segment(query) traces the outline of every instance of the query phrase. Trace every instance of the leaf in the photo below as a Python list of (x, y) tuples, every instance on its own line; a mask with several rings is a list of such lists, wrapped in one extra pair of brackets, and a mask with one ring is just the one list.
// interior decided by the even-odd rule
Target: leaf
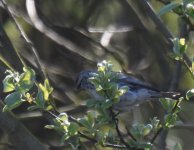
[(45, 128), (50, 129), (54, 129), (56, 127), (53, 125), (45, 125)]
[(176, 105), (176, 101), (174, 101), (168, 98), (160, 98), (160, 101), (163, 107), (167, 112), (171, 112), (175, 106)]
[(158, 13), (158, 16), (161, 16), (168, 12), (181, 5), (181, 4), (177, 2), (173, 2), (171, 3), (166, 5), (161, 9), (160, 10)]
[(176, 143), (173, 148), (173, 150), (182, 150), (182, 147), (180, 143)]
[(29, 68), (23, 68), (24, 72), (24, 73), (21, 74), (20, 77), (18, 84), (18, 87), (21, 92), (26, 92), (30, 90), (33, 86), (35, 82), (35, 73), (33, 69)]
[(33, 105), (27, 108), (28, 111), (32, 111), (40, 108), (40, 107), (36, 105)]
[(184, 5), (185, 5), (189, 3), (194, 2), (194, 0), (183, 0)]
[(50, 80), (46, 79), (45, 78), (44, 85), (46, 88), (49, 94), (52, 93), (53, 89), (50, 85), (49, 81)]
[(38, 86), (42, 92), (45, 100), (48, 101), (49, 99), (50, 94), (52, 93), (53, 89), (50, 85), (48, 80), (47, 78), (44, 82), (44, 85), (40, 84)]
[(53, 106), (52, 105), (48, 105), (46, 108), (47, 111), (49, 111), (53, 109)]
[(167, 116), (166, 114), (164, 118), (165, 120), (165, 126), (168, 128), (170, 128), (179, 123), (178, 117), (177, 114), (167, 114)]
[(21, 98), (21, 94), (18, 92), (14, 92), (8, 95), (7, 96), (4, 101), (5, 101), (6, 105), (3, 110), (3, 111), (10, 110), (11, 110), (17, 107), (22, 104), (23, 100)]
[[(103, 108), (105, 110), (111, 107), (112, 106), (113, 106), (114, 101), (113, 103), (110, 99), (106, 99), (102, 104), (101, 108), (102, 106), (102, 110)], [(115, 99), (115, 101), (116, 101), (116, 100)]]
[(3, 81), (3, 92), (10, 92), (14, 90), (15, 90), (15, 86), (13, 77), (9, 75), (7, 75)]
[(80, 146), (79, 144), (75, 145), (75, 146), (71, 143), (68, 144), (70, 145), (72, 150), (78, 150)]
[(187, 101), (188, 100), (192, 97), (194, 96), (194, 89), (190, 89), (192, 90), (187, 91), (186, 96)]
[(153, 127), (152, 126), (151, 124), (146, 124), (148, 125), (144, 126), (143, 131), (143, 136), (144, 136), (148, 135), (151, 131)]
[(99, 101), (97, 100), (89, 99), (88, 101), (87, 99), (86, 106), (89, 107), (93, 107), (97, 105), (98, 103), (99, 105)]
[(160, 126), (160, 120), (156, 117), (152, 118), (154, 119), (150, 119), (151, 125), (153, 126), (153, 130), (156, 131), (157, 131), (157, 130)]
[(179, 43), (179, 52), (182, 56), (185, 51), (186, 51), (187, 47), (186, 41), (185, 38), (180, 38), (179, 41), (178, 45)]
[(103, 145), (105, 142), (106, 136), (108, 135), (104, 135), (107, 133), (99, 130), (97, 132), (96, 130), (96, 135), (98, 143), (99, 144)]
[(72, 136), (76, 135), (79, 127), (79, 125), (73, 122), (69, 124), (71, 125), (68, 126), (68, 133), (71, 137)]
[(69, 135), (66, 133), (62, 136), (61, 140), (60, 144), (61, 142), (61, 144), (65, 142), (63, 141), (66, 141), (68, 138), (69, 140)]
[(44, 97), (42, 91), (41, 92), (39, 88), (38, 91), (37, 95), (35, 99), (36, 104), (41, 108), (44, 108), (45, 106), (45, 102)]
[(64, 113), (60, 113), (58, 117), (62, 122), (64, 122), (68, 121), (68, 117), (66, 113), (62, 112)]
[(190, 3), (189, 2), (186, 6), (186, 14), (193, 19), (194, 19), (194, 5)]
[(91, 129), (91, 125), (89, 121), (84, 118), (80, 118), (82, 119), (79, 119), (79, 122), (85, 127), (89, 130)]
[(137, 139), (139, 139), (143, 137), (142, 131), (143, 127), (143, 125), (141, 124), (134, 124), (130, 130), (133, 136)]
[(194, 70), (194, 56), (192, 59), (191, 71), (193, 72)]
[(170, 53), (172, 52), (168, 53), (168, 56), (173, 59), (178, 61), (179, 60), (182, 58), (178, 55), (174, 53)]

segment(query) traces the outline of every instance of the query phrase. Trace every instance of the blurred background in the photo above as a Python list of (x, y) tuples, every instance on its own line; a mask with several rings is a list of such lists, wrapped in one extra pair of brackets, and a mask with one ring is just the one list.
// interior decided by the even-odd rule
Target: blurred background
[[(129, 75), (133, 75), (149, 83), (155, 87), (163, 91), (175, 91), (183, 93), (192, 88), (194, 84), (193, 80), (185, 67), (171, 59), (168, 55), (172, 48), (169, 42), (169, 37), (165, 36), (162, 30), (158, 28), (145, 5), (141, 0), (56, 0), (35, 0), (7, 0), (8, 7), (14, 15), (31, 41), (37, 52), (40, 59), (41, 64), (48, 76), (54, 89), (54, 97), (60, 112), (64, 111), (75, 117), (82, 117), (87, 110), (85, 103), (87, 96), (85, 92), (76, 89), (75, 82), (78, 73), (83, 70), (96, 68), (96, 63), (102, 60), (110, 60), (114, 66), (114, 70), (123, 72)], [(22, 65), (14, 51), (13, 47), (18, 50), (27, 64), (36, 70), (38, 81), (43, 83), (44, 79), (35, 61), (35, 56), (21, 36), (9, 15), (1, 3), (0, 14), (0, 31), (1, 35), (0, 52), (14, 68), (20, 72), (22, 71)], [(182, 111), (180, 116), (183, 121), (192, 125), (190, 126), (173, 128), (169, 132), (165, 131), (157, 139), (160, 148), (171, 149), (179, 141), (185, 150), (194, 148), (193, 138), (194, 134), (194, 126), (192, 126), (194, 109), (192, 101), (182, 103)], [(60, 136), (53, 131), (44, 128), (44, 125), (49, 124), (47, 120), (43, 118), (39, 112), (30, 112), (26, 111), (27, 105), (23, 105), (13, 111), (16, 115), (26, 126), (40, 141), (54, 149), (66, 149), (63, 147), (58, 147), (60, 144)], [(121, 115), (121, 119), (125, 125), (131, 126), (134, 123), (148, 123), (150, 118), (157, 116), (161, 121), (165, 112), (159, 102), (150, 102), (141, 105)], [(173, 35), (179, 37), (183, 34), (186, 39), (190, 39), (188, 42), (191, 48), (193, 43), (193, 32), (181, 34), (181, 21), (177, 15), (172, 12), (166, 14), (161, 18), (164, 24)], [(164, 6), (160, 1), (154, 0), (149, 1), (156, 13)], [(4, 72), (7, 68), (0, 61), (0, 80), (2, 81), (5, 76)], [(2, 129), (0, 136), (2, 142), (8, 142), (10, 138), (6, 136), (6, 132)], [(188, 49), (187, 54), (191, 59), (194, 54), (193, 49)], [(6, 95), (2, 91), (2, 86), (0, 86), (0, 94), (2, 101)], [(0, 149), (6, 149), (6, 146), (0, 144)]]

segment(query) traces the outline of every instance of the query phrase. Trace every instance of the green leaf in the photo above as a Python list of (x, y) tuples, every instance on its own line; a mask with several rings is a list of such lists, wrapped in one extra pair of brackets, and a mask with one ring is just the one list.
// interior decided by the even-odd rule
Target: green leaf
[(53, 125), (45, 125), (45, 128), (50, 129), (54, 129), (56, 127)]
[(140, 124), (134, 124), (130, 130), (133, 136), (137, 139), (141, 139), (143, 137), (143, 133), (142, 133), (144, 125)]
[(44, 82), (44, 85), (40, 84), (38, 86), (42, 92), (45, 100), (48, 101), (49, 99), (50, 94), (52, 93), (53, 89), (50, 85), (48, 80), (47, 78)]
[(23, 100), (22, 101), (21, 94), (19, 92), (15, 92), (13, 93), (12, 93), (8, 95), (7, 96), (4, 101), (5, 101), (6, 105), (3, 110), (3, 111), (10, 110), (11, 110), (17, 107), (22, 104)]
[(88, 129), (91, 129), (91, 125), (92, 126), (88, 120), (84, 118), (80, 118), (82, 119), (79, 119), (79, 121), (82, 125)]
[(72, 136), (76, 135), (79, 127), (79, 125), (73, 122), (72, 121), (68, 127), (68, 133), (71, 137)]
[(182, 147), (180, 143), (176, 143), (173, 148), (173, 150), (182, 150)]
[(64, 113), (60, 113), (58, 117), (62, 122), (64, 122), (68, 121), (68, 115), (67, 114), (63, 112)]
[[(177, 38), (173, 38), (175, 39), (172, 39), (173, 44), (173, 48), (174, 58), (177, 60), (182, 59), (183, 55), (187, 48), (187, 45), (184, 38), (179, 38), (181, 39)], [(171, 56), (173, 56), (172, 53)]]
[(194, 58), (193, 56), (192, 61), (191, 71), (194, 72)]
[(51, 94), (53, 90), (53, 89), (50, 84), (48, 79), (45, 79), (44, 84), (44, 85), (46, 88), (49, 94)]
[(173, 2), (171, 3), (170, 3), (166, 5), (161, 9), (160, 10), (158, 13), (158, 16), (161, 16), (170, 11), (174, 9), (175, 8), (176, 8), (182, 4), (177, 2)]
[(178, 118), (177, 114), (167, 114), (167, 116), (166, 114), (164, 118), (165, 120), (165, 125), (167, 128), (171, 128), (172, 127), (178, 123)]
[(105, 138), (106, 140), (107, 133), (100, 130), (97, 130), (96, 133), (96, 135), (98, 143), (99, 144), (103, 145), (105, 142)]
[(186, 96), (187, 101), (188, 100), (192, 97), (194, 96), (194, 89), (190, 89), (192, 90), (187, 91)]
[(102, 104), (102, 109), (104, 109), (104, 110), (109, 108), (115, 103), (109, 99), (106, 99)]
[(194, 2), (194, 0), (183, 0), (184, 5), (185, 5), (189, 3)]
[(15, 86), (13, 77), (9, 75), (7, 75), (3, 81), (3, 92), (10, 92), (15, 90)]
[(66, 133), (62, 136), (61, 143), (61, 144), (65, 142), (63, 141), (67, 141), (65, 140), (69, 139), (69, 135)]
[(160, 101), (163, 107), (167, 112), (171, 112), (175, 106), (176, 105), (176, 101), (172, 100), (168, 98), (160, 98)]
[(116, 98), (121, 96), (126, 93), (129, 89), (128, 86), (123, 86), (121, 87), (117, 90), (115, 97), (116, 97)]
[(185, 38), (181, 38), (179, 39), (179, 43), (178, 43), (180, 48), (179, 52), (182, 56), (183, 55), (187, 48), (187, 46)]
[(95, 107), (98, 103), (99, 105), (99, 100), (95, 100), (91, 99), (89, 100), (87, 100), (86, 105), (88, 107)]
[(29, 106), (27, 109), (28, 111), (32, 111), (40, 108), (40, 107), (36, 105), (31, 105), (33, 106)]
[(153, 127), (152, 126), (151, 124), (146, 124), (148, 125), (144, 126), (143, 131), (143, 136), (144, 136), (148, 135), (151, 131)]
[(150, 119), (151, 125), (153, 126), (153, 130), (156, 131), (157, 131), (157, 130), (160, 126), (160, 120), (156, 118), (158, 117), (156, 117), (152, 118), (154, 119)]
[(190, 18), (194, 19), (194, 10), (189, 13), (187, 13), (189, 17), (192, 17)]
[(79, 144), (74, 145), (71, 143), (68, 144), (70, 145), (72, 150), (78, 150), (80, 146)]
[(26, 92), (30, 90), (33, 86), (35, 82), (35, 73), (33, 69), (29, 68), (23, 68), (24, 73), (21, 74), (20, 77), (18, 85), (18, 89), (22, 92)]
[(52, 105), (48, 105), (46, 108), (47, 111), (49, 111), (53, 109), (53, 106)]
[(182, 57), (174, 53), (169, 52), (171, 53), (168, 53), (168, 56), (173, 59), (178, 61), (178, 60), (182, 59), (180, 58)]
[(37, 95), (35, 99), (36, 104), (41, 108), (44, 108), (45, 106), (45, 102), (44, 97), (42, 91), (41, 92), (39, 88), (38, 91)]

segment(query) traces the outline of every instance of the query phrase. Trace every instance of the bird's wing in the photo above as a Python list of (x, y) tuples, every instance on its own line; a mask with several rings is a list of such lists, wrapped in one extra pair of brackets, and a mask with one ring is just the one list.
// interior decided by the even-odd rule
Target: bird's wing
[(125, 85), (130, 87), (139, 88), (144, 88), (155, 91), (159, 92), (161, 91), (153, 87), (149, 84), (134, 77), (131, 77), (127, 76), (129, 77), (123, 76), (122, 77), (118, 79), (118, 83), (122, 84), (120, 85)]

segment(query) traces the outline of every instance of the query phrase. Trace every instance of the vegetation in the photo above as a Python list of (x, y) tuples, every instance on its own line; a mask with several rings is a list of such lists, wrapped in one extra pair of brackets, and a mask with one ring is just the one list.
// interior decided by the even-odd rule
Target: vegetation
[[(193, 132), (193, 103), (192, 98), (194, 94), (193, 85), (194, 74), (193, 43), (192, 38), (194, 14), (194, 0), (188, 0), (163, 0), (153, 1), (139, 0), (134, 1), (124, 0), (109, 0), (105, 1), (101, 0), (69, 0), (50, 1), (19, 0), (9, 1), (1, 0), (1, 8), (0, 40), (1, 46), (0, 56), (1, 64), (1, 73), (0, 77), (3, 84), (1, 88), (0, 119), (0, 149), (57, 149), (135, 149), (139, 150), (144, 149), (148, 150), (155, 149), (171, 149), (175, 150), (190, 149), (194, 147), (192, 142)], [(128, 91), (129, 87), (119, 85), (114, 81), (118, 79), (117, 71), (121, 71), (128, 75), (134, 75), (151, 83), (163, 91), (173, 91), (180, 92), (183, 96), (176, 100), (164, 98), (154, 102), (147, 102), (128, 110), (127, 112), (117, 112), (113, 107), (119, 102), (119, 98)], [(89, 81), (94, 85), (97, 92), (104, 99), (100, 102), (94, 98), (88, 97), (86, 91), (81, 91), (75, 88), (75, 80), (79, 72), (86, 69), (97, 69), (97, 73)], [(156, 14), (154, 9), (158, 10)]]

